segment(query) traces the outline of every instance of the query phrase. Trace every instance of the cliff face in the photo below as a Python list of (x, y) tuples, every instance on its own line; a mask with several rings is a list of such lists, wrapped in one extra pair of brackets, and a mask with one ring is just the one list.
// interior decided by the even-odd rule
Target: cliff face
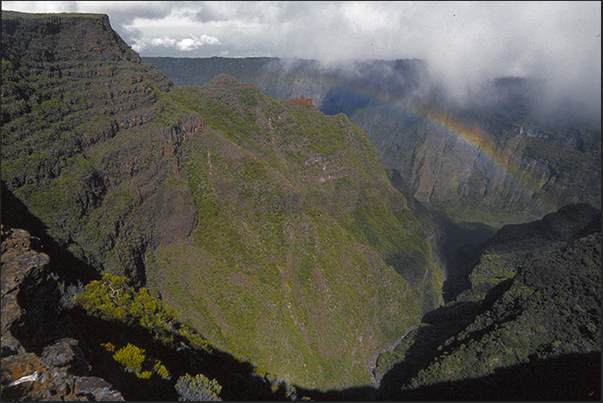
[[(373, 141), (380, 150), (385, 164), (399, 170), (400, 174), (415, 191), (415, 197), (421, 201), (440, 205), (464, 203), (468, 208), (468, 219), (472, 213), (475, 221), (481, 219), (480, 206), (488, 211), (488, 204), (513, 210), (520, 216), (537, 218), (571, 203), (585, 202), (595, 206), (600, 205), (600, 132), (578, 122), (550, 123), (539, 122), (535, 117), (521, 117), (504, 114), (497, 108), (477, 108), (467, 111), (456, 110), (439, 104), (421, 108), (412, 117), (397, 110), (365, 110), (351, 118), (365, 128)], [(491, 222), (499, 227), (505, 221)]]
[[(2, 89), (4, 104), (2, 122), (9, 126), (3, 133), (18, 133), (23, 119), (30, 121), (39, 121), (31, 128), (63, 136), (63, 152), (69, 153), (108, 137), (115, 136), (118, 131), (142, 124), (152, 119), (147, 108), (156, 101), (156, 90), (165, 91), (172, 83), (157, 68), (142, 61), (111, 28), (106, 15), (44, 15), (28, 14), (5, 11), (3, 17), (2, 59), (4, 80)], [(60, 121), (64, 124), (60, 127), (53, 126)]]
[[(222, 75), (203, 87), (175, 87), (153, 66), (141, 60), (112, 32), (104, 15), (27, 15), (3, 12), (3, 97), (12, 107), (3, 110), (2, 141), (3, 183), (47, 229), (54, 240), (83, 262), (100, 272), (106, 270), (129, 277), (137, 287), (145, 286), (182, 314), (182, 318), (219, 348), (260, 365), (273, 374), (304, 386), (327, 388), (371, 383), (370, 366), (380, 348), (396, 339), (440, 301), (441, 270), (432, 258), (427, 236), (407, 206), (405, 198), (390, 185), (377, 152), (361, 129), (342, 115), (327, 117), (312, 105), (284, 105), (265, 96), (256, 88)], [(65, 269), (77, 278), (78, 266)]]
[[(535, 106), (538, 102), (538, 86), (528, 80), (514, 79), (499, 79), (472, 106), (460, 108), (444, 100), (439, 90), (431, 85), (426, 67), (416, 60), (350, 62), (341, 66), (325, 68), (317, 62), (303, 60), (255, 59), (190, 59), (148, 58), (150, 62), (158, 66), (171, 78), (181, 84), (204, 84), (216, 75), (226, 71), (237, 79), (254, 84), (270, 96), (281, 101), (302, 95), (313, 98), (316, 105), (328, 115), (343, 113), (364, 129), (382, 157), (385, 165), (398, 171), (419, 202), (432, 202), (435, 208), (460, 209), (468, 220), (490, 220), (490, 224), (500, 228), (507, 220), (527, 220), (539, 218), (570, 203), (586, 202), (594, 206), (600, 205), (600, 129), (577, 120), (539, 119)], [(492, 214), (501, 210), (501, 217)]]
[[(159, 95), (171, 86), (171, 82), (155, 67), (141, 61), (110, 27), (107, 15), (41, 15), (3, 12), (2, 60), (3, 66), (2, 165), (3, 181), (18, 198), (26, 201), (27, 208), (48, 226), (52, 235), (60, 244), (71, 247), (73, 252), (98, 268), (114, 268), (120, 265), (122, 271), (144, 283), (144, 271), (128, 249), (141, 248), (141, 240), (126, 239), (137, 218), (128, 219), (133, 201), (142, 202), (141, 193), (163, 181), (169, 167), (157, 166), (152, 170), (140, 170), (155, 158), (148, 146), (153, 143), (171, 148), (186, 132), (195, 131), (195, 121), (183, 126), (161, 127), (149, 124), (156, 116), (154, 106)], [(118, 197), (123, 194), (122, 203), (113, 207), (105, 228), (83, 241), (81, 229), (93, 211), (99, 208), (107, 198)], [(85, 253), (79, 244), (94, 242), (96, 247)], [(99, 257), (109, 250), (119, 249), (114, 258)], [(152, 235), (148, 234), (144, 240), (148, 242)], [(164, 149), (156, 151), (163, 156)]]

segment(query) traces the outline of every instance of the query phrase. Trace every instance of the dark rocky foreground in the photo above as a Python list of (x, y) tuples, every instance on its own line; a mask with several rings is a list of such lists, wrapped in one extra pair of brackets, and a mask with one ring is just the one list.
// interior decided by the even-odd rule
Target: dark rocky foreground
[[(113, 386), (101, 378), (89, 375), (91, 368), (78, 345), (78, 341), (72, 338), (61, 338), (43, 347), (40, 355), (25, 349), (21, 343), (13, 334), (13, 329), (17, 328), (24, 315), (43, 314), (48, 303), (53, 304), (52, 294), (56, 292), (56, 284), (47, 268), (50, 260), (48, 256), (35, 250), (38, 240), (23, 229), (6, 229), (2, 227), (2, 326), (1, 330), (2, 344), (1, 356), (2, 368), (1, 376), (2, 388), (2, 400), (97, 400), (124, 401), (122, 394), (111, 387)], [(25, 312), (19, 301), (19, 292), (25, 288), (35, 289), (38, 298), (36, 312)], [(36, 319), (43, 323), (43, 316)]]

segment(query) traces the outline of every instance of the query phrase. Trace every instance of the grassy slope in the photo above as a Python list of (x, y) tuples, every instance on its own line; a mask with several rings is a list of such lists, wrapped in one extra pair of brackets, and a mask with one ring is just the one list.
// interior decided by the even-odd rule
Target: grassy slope
[[(182, 146), (181, 167), (183, 181), (188, 181), (197, 212), (196, 225), (189, 239), (163, 245), (146, 256), (152, 282), (171, 304), (218, 346), (242, 356), (247, 356), (271, 372), (307, 387), (339, 387), (369, 383), (368, 362), (382, 345), (398, 337), (419, 320), (424, 308), (433, 306), (440, 280), (425, 272), (430, 262), (429, 250), (418, 224), (407, 209), (403, 197), (392, 189), (366, 136), (343, 116), (326, 117), (313, 107), (294, 107), (288, 110), (250, 86), (240, 85), (224, 75), (205, 87), (174, 88), (164, 102), (173, 113), (199, 113), (206, 123), (202, 131)], [(400, 263), (395, 266), (402, 276), (383, 262), (391, 258)]]

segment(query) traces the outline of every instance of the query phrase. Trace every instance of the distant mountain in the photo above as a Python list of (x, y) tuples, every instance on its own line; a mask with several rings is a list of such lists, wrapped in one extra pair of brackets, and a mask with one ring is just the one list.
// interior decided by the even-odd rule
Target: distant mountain
[(508, 222), (523, 222), (539, 218), (570, 203), (586, 202), (594, 206), (600, 206), (601, 182), (601, 128), (559, 112), (552, 118), (543, 116), (539, 107), (544, 96), (537, 81), (517, 78), (500, 78), (464, 107), (449, 100), (443, 91), (431, 80), (426, 66), (420, 60), (359, 60), (324, 66), (317, 61), (296, 59), (253, 58), (235, 59), (220, 58), (196, 59), (144, 58), (157, 66), (176, 83), (202, 85), (220, 73), (227, 73), (241, 81), (255, 85), (267, 95), (281, 101), (303, 95), (314, 100), (314, 104), (327, 115), (345, 113), (351, 121), (361, 126), (379, 151), (385, 165), (398, 171), (417, 199), (469, 221), (482, 221), (498, 228)]
[[(74, 280), (84, 267), (127, 277), (135, 290), (148, 289), (154, 298), (162, 300), (181, 314), (181, 320), (198, 331), (215, 347), (264, 368), (260, 370), (305, 387), (338, 388), (371, 383), (371, 368), (380, 350), (419, 323), (422, 314), (440, 304), (443, 275), (424, 230), (407, 206), (405, 197), (391, 186), (378, 154), (363, 130), (343, 115), (326, 116), (313, 105), (285, 105), (264, 95), (259, 89), (222, 74), (203, 87), (176, 86), (152, 64), (142, 60), (112, 31), (106, 15), (2, 13), (2, 62), (3, 66), (2, 163), (3, 191), (16, 198), (45, 227), (52, 240), (82, 264), (61, 268)], [(126, 312), (106, 304), (97, 305), (101, 312), (125, 318)], [(11, 222), (18, 226), (20, 216), (11, 216)]]

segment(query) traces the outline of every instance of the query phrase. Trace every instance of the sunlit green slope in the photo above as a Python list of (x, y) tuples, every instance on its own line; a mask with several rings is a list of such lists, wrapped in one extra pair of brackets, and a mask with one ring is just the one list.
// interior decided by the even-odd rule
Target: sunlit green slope
[(441, 270), (433, 263), (426, 235), (406, 205), (405, 198), (390, 185), (376, 151), (363, 131), (342, 115), (327, 117), (312, 106), (284, 106), (251, 87), (222, 75), (204, 87), (176, 87), (154, 67), (142, 61), (111, 29), (106, 15), (32, 15), (3, 12), (2, 59), (3, 66), (2, 181), (48, 229), (53, 239), (94, 268), (129, 277), (135, 286), (146, 286), (170, 305), (215, 346), (250, 360), (276, 375), (303, 386), (325, 388), (368, 384), (379, 349), (400, 337), (440, 300)]
[(429, 269), (431, 262), (430, 251), (418, 223), (406, 207), (404, 198), (392, 188), (365, 133), (344, 116), (326, 117), (313, 106), (286, 107), (262, 95), (256, 88), (238, 83), (228, 76), (220, 76), (206, 87), (175, 88), (160, 102), (163, 113), (191, 120), (197, 113), (204, 122), (202, 129), (182, 145), (179, 152), (179, 176), (172, 185), (190, 193), (197, 214), (190, 237), (163, 243), (146, 257), (150, 283), (197, 328), (216, 345), (253, 360), (271, 371), (304, 386), (333, 387), (370, 383), (368, 366), (381, 346), (397, 338), (418, 321), (424, 308), (436, 305), (439, 281)]

